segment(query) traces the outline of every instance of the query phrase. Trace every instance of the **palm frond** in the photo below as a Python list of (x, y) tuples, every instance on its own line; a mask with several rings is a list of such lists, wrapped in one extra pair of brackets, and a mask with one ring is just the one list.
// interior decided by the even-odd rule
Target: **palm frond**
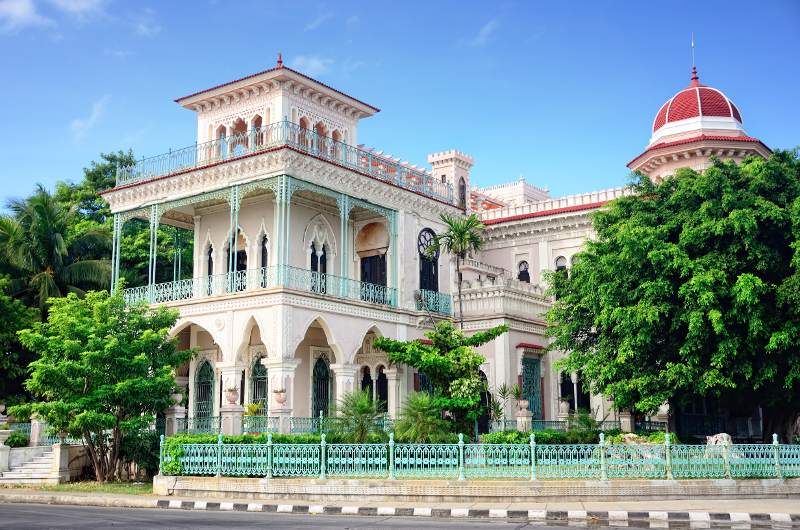
[(111, 264), (110, 260), (86, 260), (73, 263), (63, 268), (59, 273), (61, 281), (70, 286), (87, 286), (106, 289), (110, 287), (111, 275)]

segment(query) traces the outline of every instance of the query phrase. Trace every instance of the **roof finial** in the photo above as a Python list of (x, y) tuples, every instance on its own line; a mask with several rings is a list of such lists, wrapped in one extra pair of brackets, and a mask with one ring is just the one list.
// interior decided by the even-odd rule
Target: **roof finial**
[(281, 56), (283, 55), (279, 52), (279, 55), (277, 63), (277, 68), (281, 68), (283, 65)]

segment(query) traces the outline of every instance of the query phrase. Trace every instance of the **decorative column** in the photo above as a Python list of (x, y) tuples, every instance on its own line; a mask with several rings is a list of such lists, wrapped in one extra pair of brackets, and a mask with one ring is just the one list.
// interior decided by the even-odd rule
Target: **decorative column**
[(119, 264), (118, 247), (121, 236), (119, 227), (120, 223), (120, 215), (116, 212), (113, 217), (112, 236), (111, 272), (111, 294), (115, 294), (115, 285), (118, 280), (118, 268)]
[(630, 409), (625, 410), (620, 412), (619, 415), (621, 430), (624, 432), (633, 432), (635, 424), (633, 415)]
[(228, 292), (232, 292), (233, 288), (234, 276), (236, 260), (236, 253), (238, 233), (238, 217), (239, 205), (238, 186), (231, 187), (230, 204), (230, 237), (228, 249), (228, 257), (227, 272), (232, 274), (228, 274)]
[(349, 200), (349, 196), (342, 194), (337, 201), (340, 214), (340, 239), (341, 245), (340, 256), (340, 268), (339, 275), (345, 278), (348, 278), (348, 250), (349, 220), (350, 205)]
[(49, 474), (48, 479), (44, 479), (46, 483), (60, 483), (69, 482), (70, 477), (69, 464), (69, 453), (70, 445), (61, 441), (57, 444), (53, 445), (53, 466)]
[(387, 405), (388, 413), (391, 418), (398, 418), (402, 406), (401, 393), (401, 379), (404, 371), (403, 367), (395, 364), (393, 368), (384, 369), (384, 374), (387, 379)]
[[(301, 363), (300, 359), (285, 360), (281, 358), (262, 358), (261, 363), (267, 367), (269, 380), (268, 386), (270, 390), (269, 403), (269, 416), (279, 417), (279, 434), (290, 434), (290, 420), (293, 410), (293, 398), (294, 374), (297, 367)], [(274, 390), (285, 389), (285, 393), (276, 394)]]
[(203, 255), (202, 257), (202, 246), (200, 230), (201, 226), (201, 215), (194, 215), (193, 248), (194, 257), (193, 258), (193, 278), (198, 278), (201, 276)]
[(577, 413), (578, 407), (578, 373), (571, 373), (571, 380), (573, 384), (573, 407)]
[(176, 404), (169, 408), (164, 412), (165, 418), (165, 436), (168, 437), (176, 434), (179, 432), (179, 428), (178, 424), (183, 422), (179, 420), (184, 420), (186, 416), (186, 410), (183, 406)]
[(533, 415), (532, 411), (525, 409), (516, 411), (517, 430), (521, 432), (526, 432), (531, 430)]
[[(341, 399), (346, 392), (351, 392), (357, 388), (356, 376), (359, 370), (359, 365), (355, 364), (340, 363), (338, 364), (331, 364), (329, 369), (333, 370), (335, 379), (335, 399)], [(372, 384), (374, 388), (376, 385)]]
[(46, 424), (35, 414), (30, 417), (31, 429), (30, 440), (28, 445), (32, 447), (36, 447), (40, 446), (42, 435)]
[(150, 245), (149, 252), (148, 287), (148, 302), (153, 303), (154, 299), (154, 292), (157, 258), (157, 242), (159, 219), (159, 209), (157, 204), (151, 205), (150, 220)]
[[(227, 435), (236, 436), (242, 434), (242, 419), (244, 407), (239, 404), (241, 400), (243, 389), (239, 388), (242, 373), (246, 367), (245, 363), (233, 362), (218, 362), (217, 366), (223, 382), (223, 388), (219, 388), (223, 398), (220, 413), (222, 424), (222, 434)], [(237, 394), (233, 402), (228, 400), (228, 391), (231, 387), (237, 389)]]

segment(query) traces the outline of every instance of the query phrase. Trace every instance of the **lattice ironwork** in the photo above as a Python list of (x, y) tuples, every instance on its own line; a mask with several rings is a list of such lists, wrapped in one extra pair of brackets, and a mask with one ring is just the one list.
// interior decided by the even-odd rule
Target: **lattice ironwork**
[(534, 421), (542, 419), (541, 371), (541, 360), (536, 358), (522, 358), (522, 387), (524, 399), (528, 400), (528, 410), (532, 412)]
[(259, 405), (258, 414), (264, 417), (268, 412), (268, 370), (261, 361), (262, 356), (257, 356), (252, 363), (250, 370), (250, 386), (249, 401), (250, 403)]
[(195, 389), (194, 393), (195, 409), (195, 418), (200, 418), (211, 417), (213, 413), (214, 379), (214, 371), (209, 362), (204, 359), (197, 368), (195, 379)]
[(312, 380), (312, 412), (326, 416), (328, 415), (330, 401), (332, 396), (332, 379), (330, 369), (330, 362), (327, 356), (322, 356), (317, 359), (314, 366)]

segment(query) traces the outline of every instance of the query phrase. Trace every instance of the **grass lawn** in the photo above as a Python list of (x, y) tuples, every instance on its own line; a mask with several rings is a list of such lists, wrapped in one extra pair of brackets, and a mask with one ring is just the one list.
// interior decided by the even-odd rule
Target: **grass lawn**
[(94, 481), (83, 481), (81, 482), (72, 482), (54, 485), (21, 485), (17, 484), (0, 486), (0, 488), (7, 489), (34, 489), (44, 491), (67, 492), (85, 492), (106, 493), (125, 494), (148, 495), (152, 494), (153, 488), (152, 482), (139, 483), (125, 482), (116, 482), (101, 484)]

